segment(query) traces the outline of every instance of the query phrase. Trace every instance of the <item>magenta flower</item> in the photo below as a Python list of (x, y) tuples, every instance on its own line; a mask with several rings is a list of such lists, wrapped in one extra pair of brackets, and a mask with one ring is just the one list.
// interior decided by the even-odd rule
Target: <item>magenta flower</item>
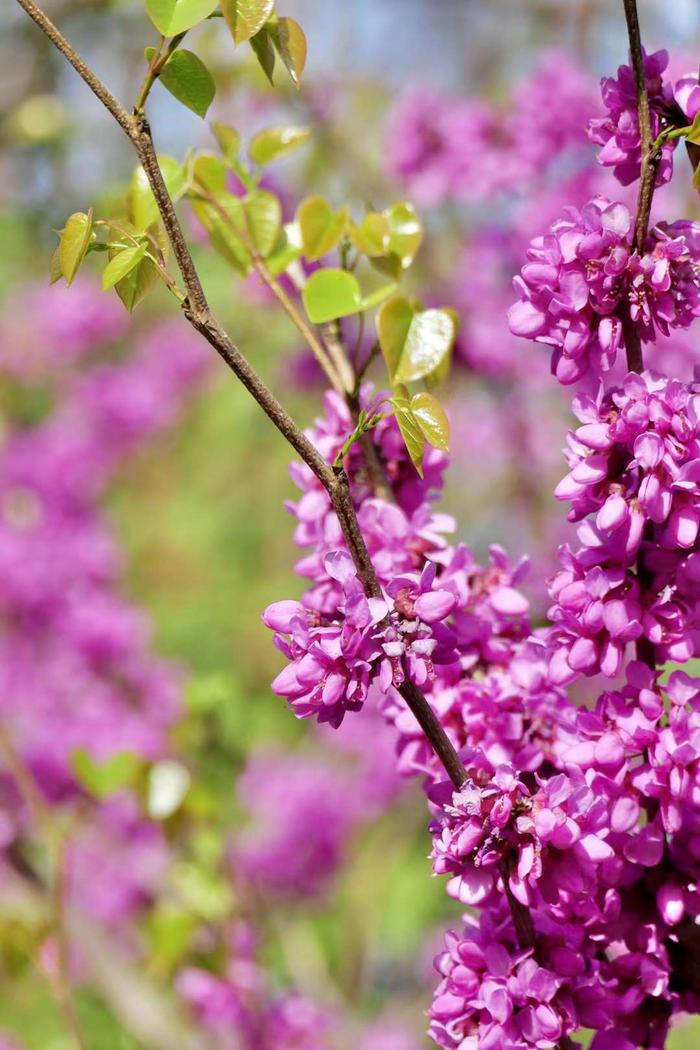
[[(588, 129), (589, 139), (602, 147), (598, 155), (600, 165), (613, 167), (615, 176), (622, 185), (628, 185), (639, 179), (641, 164), (641, 144), (634, 74), (630, 65), (621, 65), (618, 70), (618, 78), (606, 77), (601, 82), (602, 99), (607, 112), (606, 117), (589, 120)], [(672, 87), (662, 76), (668, 65), (668, 52), (661, 50), (644, 57), (646, 84), (650, 104), (652, 137), (656, 138), (666, 121), (666, 110), (673, 101)], [(672, 140), (664, 145), (657, 178), (657, 186), (669, 181), (673, 171), (673, 152), (678, 140)]]

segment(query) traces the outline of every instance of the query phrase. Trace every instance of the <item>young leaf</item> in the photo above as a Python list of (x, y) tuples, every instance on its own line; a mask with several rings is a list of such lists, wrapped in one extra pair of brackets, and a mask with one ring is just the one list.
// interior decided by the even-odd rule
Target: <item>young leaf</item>
[(280, 17), (269, 29), (277, 51), (291, 78), (295, 85), (299, 86), (305, 65), (307, 53), (307, 44), (305, 35), (301, 27), (294, 19), (287, 17)]
[[(127, 203), (130, 221), (143, 232), (159, 219), (159, 210), (144, 171), (140, 166), (134, 170), (127, 194)], [(158, 155), (158, 162), (171, 198), (175, 201), (181, 197), (185, 189), (186, 175), (184, 167), (172, 157)]]
[(115, 254), (103, 271), (102, 282), (103, 291), (109, 289), (128, 275), (140, 262), (144, 258), (147, 248), (146, 244), (140, 244), (122, 250)]
[(421, 392), (412, 397), (410, 403), (411, 412), (423, 435), (430, 445), (444, 451), (449, 451), (450, 426), (448, 418), (440, 403), (431, 393)]
[(692, 123), (691, 128), (687, 135), (685, 137), (686, 142), (693, 144), (700, 145), (700, 111), (695, 117)]
[(117, 752), (104, 761), (96, 762), (85, 749), (81, 749), (74, 752), (71, 758), (72, 770), (79, 783), (98, 799), (103, 799), (123, 788), (133, 785), (142, 767), (142, 761), (137, 754), (126, 751)]
[(437, 382), (442, 378), (446, 362), (457, 334), (458, 322), (456, 313), (449, 308), (421, 310), (404, 298), (396, 296), (384, 305), (377, 316), (377, 335), (393, 383), (405, 383), (425, 378)]
[(377, 289), (363, 297), (359, 308), (363, 311), (371, 309), (381, 303), (395, 292), (397, 287), (397, 283), (393, 282), (391, 284), (385, 285)]
[(236, 45), (251, 39), (262, 29), (274, 9), (274, 0), (221, 0), (221, 8)]
[(250, 44), (266, 77), (271, 85), (273, 85), (273, 76), (275, 64), (275, 53), (272, 38), (267, 27), (263, 27), (257, 34), (250, 39)]
[(224, 158), (229, 165), (232, 165), (237, 159), (240, 147), (241, 137), (237, 130), (221, 122), (212, 122), (211, 127)]
[(295, 261), (301, 257), (303, 251), (300, 231), (297, 223), (290, 223), (285, 225), (281, 231), (271, 254), (267, 257), (266, 262), (268, 269), (273, 276), (277, 276), (282, 273)]
[(69, 286), (72, 282), (86, 254), (92, 234), (93, 213), (91, 208), (88, 213), (76, 212), (69, 217), (61, 234), (58, 248), (61, 272)]
[(200, 154), (195, 159), (192, 168), (192, 175), (195, 182), (200, 184), (211, 193), (220, 193), (225, 190), (228, 172), (227, 164), (223, 159), (213, 154)]
[(309, 139), (311, 133), (309, 127), (283, 126), (263, 130), (255, 135), (251, 140), (248, 151), (251, 160), (258, 165), (266, 165), (281, 156), (297, 148)]
[(302, 299), (309, 319), (314, 323), (320, 324), (359, 312), (362, 308), (362, 298), (359, 284), (353, 275), (340, 269), (322, 269), (312, 273), (302, 291)]
[(61, 266), (60, 253), (60, 245), (58, 245), (53, 252), (50, 263), (49, 280), (49, 284), (52, 285), (62, 278), (63, 274)]
[(415, 315), (410, 303), (403, 296), (394, 296), (383, 305), (377, 314), (376, 325), (378, 339), (387, 367), (389, 375), (392, 379), (398, 368), (411, 324)]
[(305, 199), (299, 206), (296, 217), (300, 227), (305, 256), (310, 260), (317, 260), (335, 248), (344, 235), (348, 221), (347, 209), (341, 209), (337, 214), (323, 197), (317, 196)]
[[(186, 49), (175, 50), (160, 72), (159, 79), (162, 84), (175, 98), (201, 117), (205, 116), (215, 95), (215, 82), (206, 67), (196, 54)], [(147, 57), (150, 62), (154, 48), (147, 48)]]
[(139, 263), (121, 280), (117, 281), (114, 287), (117, 294), (127, 310), (131, 313), (153, 287), (159, 278), (159, 271), (149, 257), (143, 257)]
[(238, 198), (230, 194), (217, 194), (217, 206), (201, 198), (192, 200), (192, 207), (208, 234), (213, 248), (243, 277), (249, 272), (251, 263), (250, 255), (238, 232), (245, 229), (245, 215), (243, 202)]
[(156, 27), (163, 36), (170, 37), (183, 33), (208, 17), (217, 6), (218, 0), (145, 0), (146, 11)]
[(425, 439), (422, 431), (412, 411), (408, 392), (404, 386), (398, 386), (391, 400), (395, 413), (396, 419), (410, 457), (419, 476), (423, 478), (423, 470), (422, 466), (425, 449)]
[(249, 232), (254, 246), (264, 258), (274, 249), (280, 231), (282, 211), (280, 202), (274, 194), (264, 190), (256, 190), (244, 198), (244, 203)]
[(389, 225), (388, 250), (399, 257), (404, 268), (410, 265), (420, 246), (423, 236), (422, 224), (412, 205), (407, 202), (398, 202), (382, 212)]
[(360, 252), (369, 256), (381, 256), (387, 252), (390, 229), (386, 216), (376, 212), (370, 212), (364, 216), (360, 225), (351, 227), (349, 234), (350, 238)]

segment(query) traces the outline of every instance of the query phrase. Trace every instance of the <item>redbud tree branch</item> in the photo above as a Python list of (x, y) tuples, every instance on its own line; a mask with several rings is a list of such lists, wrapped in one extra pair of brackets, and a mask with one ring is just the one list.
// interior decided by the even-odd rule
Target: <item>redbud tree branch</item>
[[(644, 66), (644, 58), (636, 0), (623, 0), (624, 11), (627, 27), (632, 67), (634, 73), (640, 134), (641, 161), (640, 182), (634, 228), (633, 247), (639, 254), (643, 253), (648, 230), (649, 221), (661, 151), (654, 148), (651, 126), (651, 115)], [(629, 311), (625, 308), (622, 319), (628, 369), (641, 374), (644, 368), (641, 340), (638, 329), (629, 316)]]
[[(381, 589), (359, 526), (345, 471), (333, 470), (255, 371), (215, 317), (209, 306), (195, 265), (157, 160), (149, 124), (141, 112), (129, 113), (114, 97), (34, 0), (16, 0), (19, 4), (72, 66), (109, 112), (131, 141), (147, 177), (187, 292), (187, 298), (183, 305), (184, 315), (195, 330), (206, 339), (246, 388), (278, 430), (312, 471), (328, 494), (366, 595), (381, 597)], [(468, 778), (462, 762), (422, 692), (408, 678), (399, 690), (455, 786), (460, 786)]]

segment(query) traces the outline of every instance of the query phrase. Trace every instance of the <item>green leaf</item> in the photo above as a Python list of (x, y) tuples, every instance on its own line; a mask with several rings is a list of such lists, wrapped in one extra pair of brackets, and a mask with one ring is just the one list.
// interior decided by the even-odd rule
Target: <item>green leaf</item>
[(415, 315), (410, 303), (403, 296), (395, 296), (385, 303), (377, 314), (376, 326), (379, 343), (386, 363), (389, 375), (392, 379), (398, 368), (411, 324)]
[(219, 0), (145, 0), (146, 11), (156, 27), (163, 36), (170, 37), (183, 33), (209, 16), (217, 6)]
[[(127, 195), (127, 203), (130, 221), (140, 230), (145, 231), (159, 219), (159, 210), (144, 171), (140, 166), (134, 170)], [(166, 186), (173, 201), (177, 201), (184, 192), (186, 184), (186, 172), (183, 165), (170, 156), (158, 156), (158, 161)]]
[(208, 191), (215, 194), (221, 193), (225, 191), (228, 172), (228, 166), (223, 159), (213, 154), (200, 154), (195, 159), (192, 168), (193, 181), (198, 183)]
[(390, 402), (394, 405), (396, 419), (410, 457), (419, 475), (424, 476), (422, 467), (425, 448), (425, 438), (422, 430), (412, 411), (408, 392), (404, 386), (398, 386)]
[(49, 284), (52, 285), (62, 278), (63, 274), (61, 266), (60, 253), (60, 245), (57, 246), (51, 256), (49, 275)]
[(268, 257), (266, 261), (268, 269), (273, 276), (277, 276), (282, 273), (294, 262), (301, 257), (303, 251), (298, 223), (289, 223), (284, 226), (279, 235), (272, 252)]
[(258, 165), (266, 165), (281, 156), (297, 148), (308, 140), (311, 133), (309, 128), (294, 126), (281, 126), (263, 130), (255, 135), (250, 143), (248, 152), (251, 160)]
[[(163, 85), (175, 98), (201, 117), (205, 116), (215, 95), (215, 82), (203, 62), (192, 51), (178, 48), (170, 57), (159, 74), (159, 80)], [(146, 48), (146, 57), (150, 61), (155, 49)]]
[(449, 451), (450, 428), (448, 418), (439, 401), (431, 394), (427, 392), (421, 392), (411, 397), (410, 406), (413, 417), (428, 443), (439, 450)]
[(273, 85), (273, 76), (275, 64), (275, 53), (272, 38), (268, 29), (265, 26), (260, 32), (250, 39), (250, 44), (264, 73), (271, 85)]
[(351, 227), (349, 233), (350, 238), (360, 252), (370, 257), (384, 255), (387, 250), (390, 230), (389, 223), (385, 215), (375, 212), (370, 212), (364, 216), (360, 225)]
[(445, 309), (416, 310), (407, 300), (397, 297), (383, 307), (377, 319), (377, 334), (393, 383), (404, 383), (416, 381), (435, 373), (451, 349), (457, 334), (457, 317), (453, 310)]
[(126, 751), (120, 751), (103, 761), (96, 762), (85, 749), (81, 749), (74, 752), (71, 758), (71, 767), (79, 783), (98, 799), (103, 799), (119, 790), (133, 785), (142, 767), (142, 760), (136, 754)]
[(686, 142), (693, 144), (700, 145), (700, 111), (695, 117), (692, 123), (690, 130), (685, 137)]
[(323, 197), (316, 196), (305, 199), (299, 206), (296, 217), (300, 227), (305, 256), (310, 260), (317, 260), (336, 247), (344, 235), (348, 222), (348, 214), (345, 207), (336, 213)]
[(305, 65), (307, 54), (307, 44), (305, 35), (301, 27), (294, 19), (287, 17), (280, 17), (269, 29), (277, 51), (291, 78), (295, 85), (299, 86)]
[(126, 276), (116, 282), (114, 287), (117, 294), (127, 310), (131, 313), (158, 281), (160, 275), (157, 268), (151, 259), (144, 257)]
[(221, 0), (221, 8), (236, 45), (251, 39), (262, 29), (274, 9), (274, 0)]
[(388, 249), (400, 258), (404, 269), (410, 265), (420, 246), (423, 236), (423, 229), (419, 218), (412, 205), (407, 202), (397, 202), (383, 212), (389, 226)]
[(249, 233), (254, 246), (263, 257), (267, 257), (272, 251), (277, 241), (281, 225), (282, 210), (280, 202), (274, 194), (264, 190), (256, 190), (244, 198), (244, 203)]
[(364, 311), (373, 308), (393, 294), (397, 288), (397, 284), (393, 281), (391, 284), (385, 285), (375, 290), (362, 298), (361, 305), (361, 310)]
[(699, 163), (695, 170), (693, 175), (692, 184), (694, 188), (700, 190), (700, 165)]
[(242, 200), (230, 194), (218, 194), (216, 198), (217, 206), (201, 198), (192, 200), (192, 208), (208, 234), (213, 248), (243, 277), (249, 272), (251, 263), (250, 255), (238, 231), (245, 229), (245, 212)]
[(128, 275), (141, 261), (145, 256), (147, 248), (146, 244), (141, 244), (118, 251), (106, 266), (102, 278), (102, 286), (103, 290), (109, 289)]
[(88, 213), (76, 212), (69, 217), (61, 234), (58, 249), (61, 272), (68, 285), (72, 283), (85, 256), (92, 236), (93, 212), (91, 208)]
[(360, 312), (362, 308), (362, 296), (358, 281), (351, 273), (338, 269), (322, 269), (312, 273), (302, 291), (302, 299), (309, 319), (314, 323), (321, 324), (342, 317)]
[(211, 127), (223, 156), (229, 165), (232, 165), (237, 159), (240, 147), (241, 139), (239, 132), (230, 126), (220, 122), (212, 122)]

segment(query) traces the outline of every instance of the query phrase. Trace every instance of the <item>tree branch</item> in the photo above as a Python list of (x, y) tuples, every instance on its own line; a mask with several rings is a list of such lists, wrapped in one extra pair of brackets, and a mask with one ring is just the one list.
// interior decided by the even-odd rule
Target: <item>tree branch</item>
[(631, 60), (635, 79), (641, 146), (641, 160), (640, 183), (635, 223), (634, 248), (641, 254), (644, 250), (660, 155), (660, 150), (654, 150), (652, 137), (650, 108), (644, 68), (644, 54), (642, 45), (636, 0), (623, 0), (625, 16), (629, 40)]
[[(211, 345), (243, 384), (283, 436), (313, 472), (328, 493), (365, 592), (369, 596), (381, 596), (381, 589), (359, 526), (345, 472), (333, 470), (264, 383), (218, 322), (210, 309), (198, 274), (158, 163), (148, 122), (142, 113), (128, 114), (91, 70), (71, 45), (33, 0), (16, 0), (70, 63), (126, 133), (134, 146), (153, 193), (187, 291), (187, 301), (182, 305), (186, 319)], [(406, 682), (402, 689), (410, 698), (409, 705), (431, 745), (442, 761), (455, 786), (461, 786), (467, 776), (459, 757), (424, 696), (414, 684)]]

